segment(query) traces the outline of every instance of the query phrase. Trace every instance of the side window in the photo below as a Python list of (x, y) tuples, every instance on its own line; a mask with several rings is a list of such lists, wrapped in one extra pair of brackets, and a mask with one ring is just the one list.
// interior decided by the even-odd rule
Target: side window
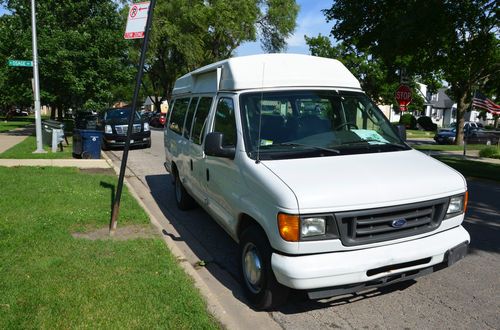
[(179, 134), (182, 134), (182, 130), (186, 113), (188, 108), (189, 102), (189, 98), (176, 99), (173, 107), (171, 111), (169, 126), (169, 129)]
[(235, 117), (233, 100), (228, 98), (221, 98), (218, 103), (215, 115), (214, 132), (219, 132), (224, 134), (223, 146), (236, 146), (237, 138)]
[(194, 96), (191, 100), (187, 113), (186, 120), (183, 130), (183, 136), (187, 138), (189, 138), (192, 122), (194, 115), (197, 103), (198, 103), (199, 98), (194, 98)]
[(204, 130), (206, 129), (207, 116), (208, 116), (212, 102), (212, 98), (208, 97), (202, 97), (199, 102), (193, 122), (193, 126), (192, 130), (191, 139), (195, 144), (201, 145), (202, 143)]

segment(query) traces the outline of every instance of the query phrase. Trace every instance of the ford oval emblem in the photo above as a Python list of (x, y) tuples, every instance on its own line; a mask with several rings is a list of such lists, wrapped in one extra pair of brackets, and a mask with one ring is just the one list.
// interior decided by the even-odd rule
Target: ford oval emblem
[(395, 228), (400, 228), (406, 225), (407, 223), (406, 219), (402, 218), (401, 218), (392, 221), (391, 226)]

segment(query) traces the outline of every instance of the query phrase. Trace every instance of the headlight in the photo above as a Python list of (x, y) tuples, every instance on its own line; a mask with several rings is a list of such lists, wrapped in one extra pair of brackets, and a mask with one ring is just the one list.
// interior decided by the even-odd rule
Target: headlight
[(324, 235), (326, 231), (326, 221), (325, 217), (309, 217), (305, 218), (301, 218), (301, 237), (303, 238), (316, 236), (320, 235)]
[(453, 215), (461, 213), (464, 213), (466, 210), (468, 198), (468, 193), (467, 191), (464, 195), (454, 196), (450, 198), (450, 200), (446, 214), (449, 215)]
[(280, 213), (278, 215), (278, 227), (281, 237), (286, 241), (292, 242), (318, 240), (333, 239), (339, 238), (339, 234), (337, 228), (334, 218), (332, 214), (322, 215), (303, 215), (303, 216)]
[(111, 125), (105, 125), (105, 133), (108, 134), (112, 134), (112, 129)]
[(149, 123), (144, 123), (144, 131), (149, 131), (150, 129)]

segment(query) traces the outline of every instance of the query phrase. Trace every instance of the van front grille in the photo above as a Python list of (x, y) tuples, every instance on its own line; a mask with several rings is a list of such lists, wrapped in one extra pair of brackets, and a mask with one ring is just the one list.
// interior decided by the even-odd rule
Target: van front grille
[(439, 226), (445, 215), (449, 200), (448, 198), (441, 199), (418, 203), (390, 207), (335, 213), (335, 218), (339, 228), (342, 243), (346, 246), (352, 246), (379, 242), (412, 236), (428, 232), (433, 230)]

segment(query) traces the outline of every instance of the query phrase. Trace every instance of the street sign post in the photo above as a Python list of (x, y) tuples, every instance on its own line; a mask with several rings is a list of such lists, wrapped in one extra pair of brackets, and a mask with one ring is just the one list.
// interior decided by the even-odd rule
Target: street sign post
[(132, 4), (129, 11), (126, 29), (124, 36), (125, 39), (131, 39), (144, 38), (145, 33), (145, 29), (149, 11), (150, 1), (146, 2), (143, 2)]
[[(113, 236), (116, 231), (121, 199), (122, 190), (128, 157), (135, 113), (143, 74), (145, 61), (151, 28), (152, 24), (153, 12), (156, 0), (151, 0), (151, 6), (149, 2), (133, 4), (129, 12), (129, 20), (127, 24), (127, 28), (125, 34), (126, 39), (144, 38), (141, 49), (141, 53), (139, 61), (139, 65), (136, 77), (136, 82), (128, 122), (128, 127), (126, 139), (122, 157), (117, 187), (115, 195), (110, 224), (109, 231), (110, 236)], [(136, 26), (129, 28), (129, 22), (134, 20), (139, 16), (144, 18), (144, 24), (139, 27)]]
[(400, 107), (400, 111), (405, 111), (407, 110), (407, 106), (411, 103), (412, 99), (412, 92), (411, 88), (406, 85), (400, 85), (396, 91), (395, 96), (395, 97), (398, 102)]
[(8, 60), (8, 66), (15, 67), (33, 67), (33, 61), (29, 60)]

